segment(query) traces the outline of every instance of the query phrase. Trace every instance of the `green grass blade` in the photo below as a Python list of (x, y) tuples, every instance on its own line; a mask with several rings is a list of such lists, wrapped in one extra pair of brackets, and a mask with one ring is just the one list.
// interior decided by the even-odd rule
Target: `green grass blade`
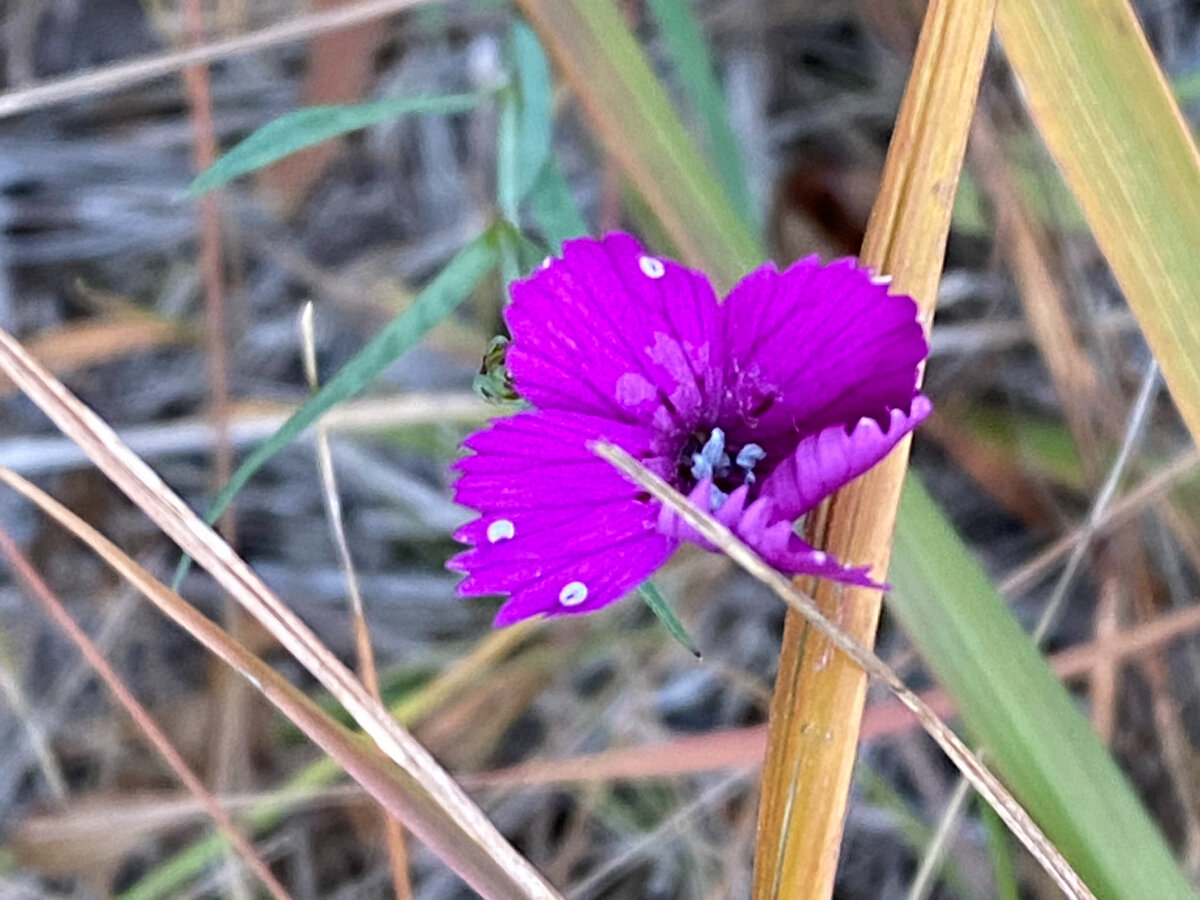
[(991, 862), (997, 900), (1022, 900), (1013, 861), (1010, 835), (1000, 818), (990, 806), (982, 804), (981, 814), (984, 825), (989, 858)]
[(738, 214), (748, 227), (757, 232), (760, 218), (756, 211), (748, 182), (741, 148), (729, 121), (725, 96), (717, 79), (711, 55), (702, 30), (687, 0), (649, 0), (648, 7), (663, 37), (682, 86), (690, 103), (700, 115), (706, 129), (709, 148), (720, 181)]
[(551, 55), (588, 110), (604, 144), (618, 161), (658, 216), (686, 262), (704, 267), (717, 285), (725, 290), (763, 259), (763, 249), (741, 219), (705, 159), (687, 133), (623, 19), (618, 4), (588, 0), (519, 0), (519, 6), (541, 35)]
[(673, 638), (699, 660), (702, 655), (689, 634), (653, 581), (647, 581), (637, 589), (639, 595), (664, 626)]
[[(216, 522), (240, 490), (261, 467), (330, 409), (361, 391), (399, 357), (418, 343), (425, 334), (454, 311), (475, 289), (484, 276), (496, 266), (498, 259), (498, 239), (503, 229), (497, 226), (490, 229), (463, 249), (417, 297), (410, 307), (386, 326), (268, 439), (252, 452), (236, 471), (206, 514), (208, 524)], [(177, 570), (173, 585), (178, 589), (190, 566), (190, 558), (184, 557)]]
[(519, 99), (514, 90), (508, 89), (499, 94), (499, 112), (497, 120), (496, 155), (496, 186), (497, 204), (503, 217), (512, 224), (518, 222), (520, 199), (517, 186), (518, 158), (518, 137)]
[(1099, 898), (1188, 898), (1194, 896), (1139, 801), (1100, 743), (1072, 697), (1045, 664), (1032, 642), (917, 480), (911, 474), (905, 484), (902, 507), (905, 526), (898, 534), (889, 579), (895, 587), (889, 607), (955, 701), (973, 738), (987, 748), (989, 762)]
[(510, 51), (512, 64), (515, 69), (519, 108), (516, 137), (515, 193), (519, 202), (527, 196), (550, 158), (553, 134), (552, 79), (549, 62), (535, 33), (523, 22), (515, 20), (510, 31)]
[(423, 96), (390, 99), (357, 105), (312, 107), (295, 111), (266, 124), (227, 152), (210, 168), (195, 178), (187, 190), (193, 196), (197, 196), (308, 147), (339, 136), (405, 115), (461, 113), (474, 108), (490, 96), (487, 92), (455, 95)]
[(1022, 94), (1037, 126), (1087, 220), (1160, 365), (1171, 394), (1194, 439), (1200, 440), (1200, 253), (1196, 253), (1196, 237), (1200, 232), (1200, 155), (1127, 0), (999, 0), (996, 25), (1008, 59), (1023, 88)]
[(557, 252), (561, 251), (562, 244), (565, 240), (587, 234), (588, 228), (571, 193), (569, 186), (556, 162), (551, 160), (544, 167), (528, 198), (530, 212), (549, 245)]

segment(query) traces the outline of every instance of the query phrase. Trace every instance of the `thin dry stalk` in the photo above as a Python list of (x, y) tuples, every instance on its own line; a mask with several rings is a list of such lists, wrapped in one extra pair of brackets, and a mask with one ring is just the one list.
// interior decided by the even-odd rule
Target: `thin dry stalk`
[[(756, 851), (753, 897), (757, 900), (812, 900), (832, 895), (867, 683), (863, 672), (845, 656), (833, 654), (833, 643), (811, 629), (806, 618), (789, 610), (772, 706)], [(959, 175), (991, 31), (995, 0), (933, 0), (928, 6), (910, 76), (890, 146), (881, 185), (860, 257), (877, 271), (892, 276), (895, 290), (913, 296), (925, 324), (931, 321)], [(806, 538), (811, 544), (855, 565), (870, 565), (877, 576), (887, 571), (909, 444), (906, 438), (883, 463), (843, 489), (808, 517)], [(863, 645), (873, 645), (883, 598), (878, 591), (819, 582), (811, 587), (820, 609)]]
[(377, 20), (404, 10), (428, 4), (436, 0), (366, 0), (324, 12), (292, 16), (284, 22), (236, 37), (170, 53), (146, 57), (73, 76), (50, 80), (34, 86), (0, 95), (0, 119), (69, 101), (122, 89), (175, 73), (185, 68), (282, 44), (297, 42), (322, 34)]
[[(358, 579), (345, 530), (341, 502), (327, 429), (319, 422), (316, 426), (316, 449), (328, 524), (345, 578), (356, 650), (358, 674), (366, 688), (376, 699), (383, 702), (375, 657)], [(412, 890), (408, 872), (408, 856), (402, 829), (398, 822), (384, 814), (382, 820), (397, 900), (412, 900)], [(309, 388), (315, 393), (320, 387), (316, 353), (313, 305), (310, 301), (304, 305), (300, 321), (303, 361)]]
[[(355, 103), (361, 101), (371, 82), (375, 52), (385, 36), (385, 31), (371, 22), (358, 27), (326, 32), (315, 36), (308, 50), (301, 105), (312, 106)], [(294, 213), (309, 191), (342, 148), (342, 141), (327, 141), (291, 155), (263, 170), (259, 176), (259, 183), (265, 188), (281, 195), (285, 213)], [(351, 5), (345, 0), (313, 0), (314, 11), (342, 8)]]
[(1057, 540), (1031, 560), (1023, 564), (999, 582), (998, 589), (1004, 595), (1013, 596), (1031, 586), (1065, 555), (1074, 552), (1075, 548), (1122, 525), (1157, 501), (1177, 482), (1194, 471), (1200, 463), (1200, 452), (1193, 449), (1184, 452), (1110, 506), (1105, 514), (1095, 521), (1088, 520)]
[[(224, 266), (220, 214), (220, 194), (214, 190), (196, 199), (200, 241), (199, 266), (204, 295), (206, 368), (209, 387), (208, 417), (216, 438), (213, 447), (213, 476), (216, 490), (228, 483), (233, 471), (233, 450), (229, 432), (231, 411), (225, 305)], [(241, 679), (221, 677), (217, 682), (218, 719), (224, 727), (219, 730), (215, 755), (215, 787), (221, 794), (246, 788), (249, 754), (248, 741), (251, 697)], [(193, 171), (197, 176), (215, 164), (217, 154), (210, 82), (207, 64), (199, 64), (183, 69), (191, 130)], [(200, 0), (184, 0), (183, 9), (188, 44), (194, 47), (205, 44), (204, 15)], [(238, 606), (227, 594), (223, 601), (223, 615), (233, 635), (244, 639), (245, 622)], [(235, 509), (229, 508), (217, 523), (217, 530), (230, 546), (237, 546)], [(230, 887), (236, 898), (250, 898), (250, 891), (234, 872)]]
[(289, 607), (140, 459), (123, 444), (113, 430), (38, 364), (9, 334), (0, 329), (0, 368), (73, 440), (118, 487), (183, 549), (216, 578), (343, 706), (386, 755), (399, 765), (411, 790), (406, 809), (389, 811), (402, 817), (414, 832), (486, 897), (555, 898), (557, 894), (531, 864), (517, 853), (420, 743), (392, 717)]
[(58, 804), (66, 800), (69, 792), (64, 774), (47, 737), (46, 730), (36, 716), (28, 701), (17, 670), (17, 662), (9, 647), (6, 634), (0, 634), (0, 691), (24, 729), (53, 800)]
[(995, 221), (996, 240), (1013, 273), (1031, 335), (1049, 372), (1090, 485), (1098, 483), (1102, 469), (1100, 424), (1111, 401), (1084, 347), (1078, 341), (1071, 321), (1069, 300), (1051, 261), (1048, 235), (1029, 209), (988, 115), (979, 115), (973, 125), (969, 150), (976, 174), (989, 199)]
[(481, 847), (476, 836), (461, 826), (441, 798), (428, 788), (426, 772), (413, 773), (379, 752), (378, 747), (337, 722), (315, 702), (144, 569), (109, 540), (53, 498), (13, 472), (0, 468), (0, 480), (35, 504), (92, 549), (167, 616), (238, 673), (341, 766), (392, 815), (403, 821), (487, 900), (561, 900), (561, 896), (542, 882), (531, 888), (523, 872), (509, 870), (489, 846)]
[(1011, 794), (928, 704), (904, 684), (897, 674), (867, 647), (823, 612), (815, 599), (800, 591), (784, 576), (767, 565), (757, 553), (741, 541), (725, 526), (689, 503), (687, 499), (621, 448), (609, 443), (593, 444), (593, 451), (677, 514), (708, 541), (781, 598), (789, 608), (820, 632), (833, 647), (866, 675), (883, 683), (917, 718), (925, 730), (938, 744), (962, 774), (989, 804), (1067, 896), (1073, 898), (1094, 898), (1093, 894)]
[(127, 711), (153, 748), (173, 771), (256, 876), (276, 900), (290, 900), (290, 896), (246, 837), (242, 835), (228, 813), (205, 787), (154, 720), (108, 663), (99, 649), (71, 617), (61, 602), (22, 553), (6, 529), (0, 524), (0, 553), (7, 557), (14, 571), (42, 605), (47, 614), (79, 650), (86, 661), (104, 682), (120, 705)]

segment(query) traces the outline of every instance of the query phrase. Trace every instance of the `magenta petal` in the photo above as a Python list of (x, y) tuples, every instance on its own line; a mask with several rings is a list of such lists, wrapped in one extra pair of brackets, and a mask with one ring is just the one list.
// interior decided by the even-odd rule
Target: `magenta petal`
[(475, 454), (455, 463), (461, 474), (454, 488), (457, 501), (482, 513), (456, 533), (456, 539), (473, 546), (448, 562), (449, 567), (467, 574), (457, 590), (464, 596), (507, 594), (512, 596), (496, 618), (499, 626), (538, 614), (557, 615), (589, 612), (618, 600), (657, 569), (673, 551), (675, 543), (655, 530), (657, 511), (631, 483), (587, 448), (588, 441), (605, 438), (644, 458), (650, 437), (641, 429), (575, 413), (527, 412), (495, 423), (464, 442)]
[(848, 258), (822, 266), (816, 256), (799, 261), (782, 273), (771, 264), (752, 272), (735, 287), (722, 306), (728, 403), (723, 415), (731, 420), (730, 437), (739, 442), (754, 440), (773, 454), (797, 432), (812, 433), (836, 424), (882, 414), (885, 409), (907, 406), (915, 390), (918, 364), (927, 356), (927, 346), (912, 298), (888, 293), (886, 282)]
[(779, 514), (793, 521), (803, 515), (825, 498), (884, 459), (895, 445), (930, 415), (933, 406), (926, 396), (919, 394), (912, 399), (910, 408), (889, 410), (886, 430), (872, 418), (863, 418), (849, 432), (842, 424), (831, 426), (802, 440), (792, 455), (777, 466), (761, 485), (761, 496), (770, 498)]
[(663, 432), (689, 431), (704, 419), (714, 419), (721, 397), (722, 357), (717, 299), (706, 277), (672, 261), (652, 256), (630, 235), (615, 232), (602, 240), (584, 239), (566, 242), (561, 259), (552, 259), (529, 278), (511, 285), (512, 302), (504, 315), (514, 338), (506, 360), (518, 392), (534, 406), (587, 413), (631, 423), (649, 423)]
[[(852, 568), (844, 566), (827, 553), (815, 549), (795, 534), (792, 519), (780, 515), (770, 497), (761, 497), (747, 506), (748, 489), (744, 486), (734, 490), (715, 512), (711, 507), (710, 481), (706, 479), (688, 494), (688, 499), (696, 507), (712, 515), (774, 568), (788, 575), (811, 575), (838, 582), (877, 588), (885, 587), (870, 578), (866, 567)], [(712, 552), (720, 551), (668, 506), (663, 506), (659, 512), (657, 525), (659, 532), (674, 540), (694, 543)]]

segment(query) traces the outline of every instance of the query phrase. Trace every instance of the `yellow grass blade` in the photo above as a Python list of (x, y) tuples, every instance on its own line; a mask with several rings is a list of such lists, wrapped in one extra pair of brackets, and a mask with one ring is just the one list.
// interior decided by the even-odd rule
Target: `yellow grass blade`
[(1175, 402), (1193, 437), (1200, 442), (1200, 256), (1195, 250), (1200, 228), (1200, 158), (1170, 89), (1156, 62), (1127, 0), (999, 0), (996, 28), (1035, 122), (1081, 208), (1158, 361)]
[[(754, 900), (798, 900), (831, 896), (866, 687), (864, 672), (794, 612), (789, 612), (772, 706), (755, 867)], [(893, 277), (895, 290), (913, 295), (927, 324), (931, 320), (956, 187), (991, 30), (992, 0), (934, 0), (929, 7), (862, 252), (862, 261)], [(907, 440), (881, 465), (837, 494), (809, 523), (807, 535), (813, 543), (856, 565), (870, 563), (877, 578), (886, 574), (908, 447)], [(882, 599), (879, 592), (824, 583), (807, 585), (822, 611), (867, 647), (873, 644)]]

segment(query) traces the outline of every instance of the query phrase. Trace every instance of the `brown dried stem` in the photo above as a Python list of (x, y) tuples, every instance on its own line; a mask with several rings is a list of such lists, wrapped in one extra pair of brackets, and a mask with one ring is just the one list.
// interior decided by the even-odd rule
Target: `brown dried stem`
[(61, 602), (20, 550), (6, 529), (0, 524), (0, 553), (7, 557), (13, 570), (26, 585), (33, 596), (41, 603), (47, 614), (79, 650), (86, 661), (106, 685), (120, 705), (127, 711), (153, 748), (169, 766), (262, 883), (276, 900), (290, 900), (290, 896), (249, 841), (239, 830), (226, 810), (205, 787), (151, 716), (109, 664), (98, 647), (74, 621)]
[[(833, 644), (799, 615), (789, 611), (772, 707), (755, 864), (754, 900), (820, 898), (831, 896), (866, 689), (866, 675), (846, 656), (833, 654)], [(891, 143), (880, 190), (861, 253), (862, 262), (892, 277), (895, 289), (916, 299), (923, 322), (931, 321), (954, 197), (991, 30), (994, 0), (933, 1), (928, 6), (910, 78)], [(854, 565), (870, 565), (877, 578), (886, 573), (909, 443), (905, 441), (880, 465), (841, 491), (809, 517), (805, 534), (812, 544)], [(879, 591), (822, 583), (810, 586), (819, 608), (864, 646), (873, 644), (882, 601)]]

